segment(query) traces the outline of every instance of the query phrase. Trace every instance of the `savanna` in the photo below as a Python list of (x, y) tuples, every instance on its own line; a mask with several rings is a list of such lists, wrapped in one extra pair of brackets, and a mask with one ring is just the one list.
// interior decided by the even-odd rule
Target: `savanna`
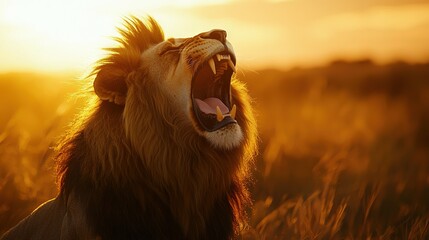
[[(155, 156), (180, 156), (174, 166), (152, 161), (154, 172), (173, 183), (183, 183), (165, 191), (146, 181), (145, 188), (154, 196), (172, 196), (176, 198), (152, 198), (151, 203), (168, 206), (164, 208), (148, 207), (154, 212), (174, 206), (175, 215), (151, 214), (169, 220), (179, 218), (189, 238), (199, 239), (199, 230), (208, 238), (238, 234), (239, 239), (283, 240), (308, 239), (358, 240), (365, 239), (429, 239), (429, 30), (429, 2), (425, 0), (203, 0), (112, 1), (92, 0), (4, 0), (0, 5), (0, 237), (43, 202), (58, 196), (62, 182), (58, 174), (58, 154), (64, 144), (64, 136), (76, 136), (76, 126), (85, 121), (80, 116), (101, 101), (123, 104), (131, 78), (139, 83), (143, 68), (154, 78), (171, 80), (169, 88), (158, 88), (157, 82), (145, 89), (138, 84), (134, 96), (138, 106), (149, 105), (155, 113), (135, 114), (135, 119), (145, 120), (127, 129), (133, 136), (133, 146), (138, 146), (142, 135)], [(158, 225), (124, 204), (117, 208), (104, 207), (99, 203), (115, 205), (108, 201), (110, 182), (104, 181), (103, 195), (74, 180), (74, 186), (90, 197), (79, 200), (97, 199), (91, 204), (98, 228), (107, 239), (121, 233), (116, 226), (125, 225), (134, 232), (150, 231)], [(133, 32), (147, 32), (121, 25), (128, 16), (144, 17), (153, 16), (165, 32), (164, 47), (147, 53), (148, 65), (140, 65), (144, 50), (157, 45), (161, 39), (161, 31), (141, 37), (133, 37)], [(116, 153), (106, 130), (120, 129), (123, 107), (106, 104), (114, 110), (114, 125), (101, 121), (94, 125), (100, 134), (92, 139), (103, 153)], [(128, 164), (104, 161), (104, 167), (127, 177), (146, 176)], [(205, 169), (195, 174), (187, 164), (188, 155), (216, 157), (220, 161), (199, 162)], [(209, 40), (213, 44), (185, 50), (186, 37), (200, 36), (201, 43)], [(235, 180), (235, 195), (209, 180), (216, 175), (218, 180)], [(136, 149), (115, 138), (117, 146), (125, 146), (120, 153), (134, 153)], [(174, 235), (175, 231), (166, 231), (170, 225), (165, 223), (163, 228), (155, 228), (160, 235)], [(234, 147), (247, 145), (239, 139), (247, 139), (250, 151), (235, 151)], [(224, 202), (205, 201), (207, 196), (219, 196), (221, 191)], [(135, 219), (151, 223), (144, 229), (133, 224)], [(207, 150), (173, 152), (173, 147), (191, 146), (189, 150)], [(236, 131), (212, 133), (231, 124)], [(110, 221), (97, 214), (111, 208)], [(135, 218), (121, 219), (122, 209), (126, 209)], [(116, 185), (116, 190), (130, 190), (134, 184)], [(235, 203), (228, 210), (230, 218), (221, 214), (231, 200)], [(93, 180), (105, 175), (91, 167)], [(193, 69), (192, 78), (197, 84), (189, 90), (190, 72), (186, 69)], [(89, 165), (73, 163), (76, 169), (89, 169)], [(170, 95), (158, 93), (160, 89), (174, 89)], [(178, 63), (179, 69), (156, 61)], [(117, 200), (126, 195), (127, 191), (116, 191)], [(99, 81), (95, 90), (93, 83), (101, 71)], [(250, 157), (245, 161), (238, 156), (243, 153)], [(89, 224), (77, 221), (82, 230)], [(113, 120), (107, 114), (97, 119)], [(206, 221), (212, 215), (218, 216), (215, 221)], [(220, 81), (212, 90), (206, 87)], [(178, 125), (182, 131), (171, 134)], [(213, 227), (207, 232), (205, 223)], [(50, 228), (36, 221), (45, 230)], [(160, 142), (151, 141), (150, 134)], [(166, 151), (158, 151), (163, 144)], [(171, 229), (180, 229), (174, 223)], [(149, 32), (158, 28), (152, 25)]]
[[(368, 60), (350, 62), (338, 60), (320, 67), (283, 70), (270, 69), (238, 72), (238, 78), (246, 83), (255, 105), (260, 134), (259, 153), (252, 171), (254, 175), (250, 189), (254, 205), (248, 209), (250, 227), (241, 235), (245, 239), (424, 239), (428, 237), (429, 221), (429, 131), (429, 64), (410, 64), (403, 62), (380, 65)], [(4, 232), (32, 211), (36, 206), (56, 195), (53, 157), (55, 153), (55, 146), (76, 114), (87, 102), (77, 94), (87, 80), (77, 80), (77, 73), (51, 74), (21, 73), (10, 73), (0, 75), (0, 196), (0, 233)]]

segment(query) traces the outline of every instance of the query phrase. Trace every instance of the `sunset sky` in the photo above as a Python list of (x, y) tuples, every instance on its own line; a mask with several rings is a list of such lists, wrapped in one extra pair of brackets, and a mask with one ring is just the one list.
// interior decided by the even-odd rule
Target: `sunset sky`
[(167, 37), (188, 37), (215, 28), (221, 28), (227, 30), (229, 41), (234, 45), (238, 58), (238, 66), (244, 69), (271, 67), (290, 67), (298, 65), (308, 66), (322, 64), (327, 61), (339, 58), (354, 59), (369, 57), (380, 63), (384, 63), (400, 59), (415, 62), (429, 61), (429, 0), (235, 0), (207, 1), (195, 0), (160, 0), (148, 1), (126, 0), (0, 0), (0, 72), (19, 71), (42, 71), (87, 70), (102, 54), (101, 48), (111, 46), (113, 42), (110, 37), (117, 35), (115, 28), (121, 25), (122, 17), (132, 14), (138, 16), (152, 15), (163, 27)]

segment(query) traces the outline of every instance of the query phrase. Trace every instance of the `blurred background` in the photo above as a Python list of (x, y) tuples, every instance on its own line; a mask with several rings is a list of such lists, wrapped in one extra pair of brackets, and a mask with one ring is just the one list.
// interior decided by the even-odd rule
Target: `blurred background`
[(250, 187), (254, 201), (253, 209), (249, 209), (250, 227), (243, 237), (247, 239), (428, 239), (429, 231), (429, 0), (223, 0), (219, 1), (175, 0), (140, 1), (28, 0), (0, 0), (0, 235), (27, 215), (39, 204), (56, 195), (53, 155), (55, 145), (85, 101), (73, 95), (91, 79), (80, 80), (103, 54), (102, 48), (112, 46), (117, 27), (121, 26), (122, 17), (132, 14), (138, 16), (152, 15), (163, 27), (167, 37), (188, 37), (215, 28), (225, 29), (238, 57), (238, 77), (246, 82), (255, 102), (261, 139), (259, 154), (256, 160), (253, 183)]

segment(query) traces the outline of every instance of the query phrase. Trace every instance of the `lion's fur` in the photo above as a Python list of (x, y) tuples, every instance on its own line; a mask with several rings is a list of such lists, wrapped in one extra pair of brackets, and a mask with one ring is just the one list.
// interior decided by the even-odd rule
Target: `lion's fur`
[[(162, 94), (157, 81), (137, 81), (145, 78), (145, 69), (141, 69), (141, 53), (164, 39), (162, 31), (156, 22), (150, 17), (146, 24), (135, 18), (126, 20), (126, 28), (119, 31), (123, 37), (117, 39), (119, 43), (118, 47), (109, 49), (110, 55), (100, 61), (94, 70), (93, 75), (107, 74), (124, 77), (126, 85), (119, 84), (118, 88), (126, 92), (126, 98), (118, 94), (112, 102), (96, 100), (80, 118), (65, 139), (59, 146), (57, 159), (60, 193), (56, 200), (65, 205), (67, 210), (63, 220), (70, 225), (70, 229), (62, 229), (63, 238), (71, 237), (111, 239), (134, 239), (138, 237), (153, 239), (216, 239), (229, 238), (239, 233), (241, 227), (245, 226), (245, 206), (250, 203), (246, 186), (249, 175), (249, 167), (256, 150), (256, 125), (251, 106), (251, 101), (243, 83), (233, 78), (231, 85), (232, 97), (238, 108), (236, 119), (240, 124), (243, 135), (242, 143), (238, 147), (227, 150), (216, 149), (200, 135), (196, 134), (188, 120), (178, 113), (179, 109), (173, 105), (167, 95)], [(125, 103), (120, 105), (114, 103)]]

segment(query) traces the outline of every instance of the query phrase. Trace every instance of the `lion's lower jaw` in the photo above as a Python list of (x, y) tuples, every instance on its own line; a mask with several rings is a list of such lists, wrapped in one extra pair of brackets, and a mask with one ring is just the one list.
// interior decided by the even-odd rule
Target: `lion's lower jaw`
[(204, 132), (204, 137), (216, 148), (220, 149), (229, 150), (239, 146), (243, 139), (243, 134), (241, 128), (238, 124), (230, 124), (218, 130), (211, 132)]

